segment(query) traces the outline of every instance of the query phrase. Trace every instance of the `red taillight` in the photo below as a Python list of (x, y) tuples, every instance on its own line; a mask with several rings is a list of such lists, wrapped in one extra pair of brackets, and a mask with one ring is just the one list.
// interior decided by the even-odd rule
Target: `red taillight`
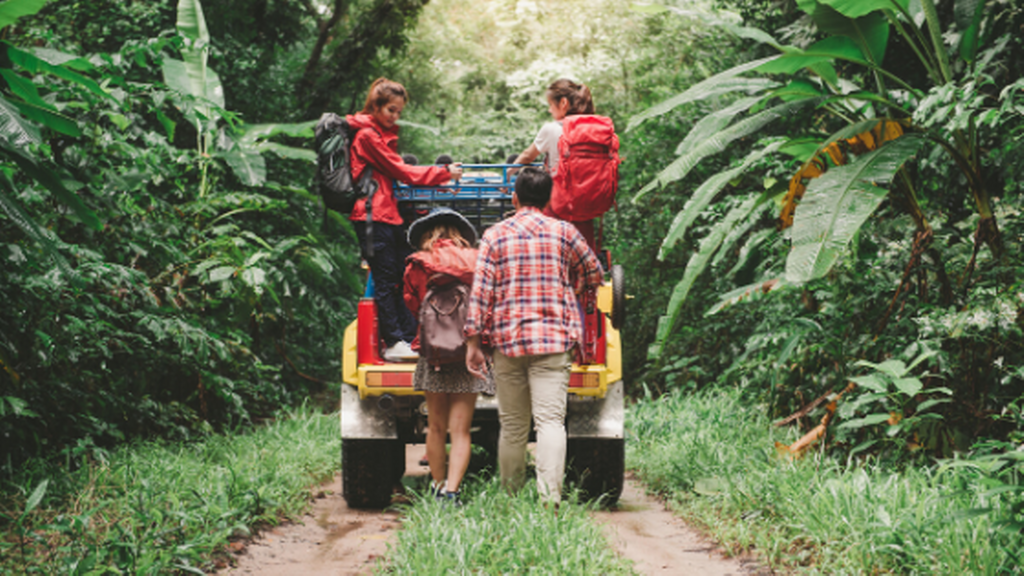
[(411, 388), (413, 385), (413, 373), (409, 372), (368, 372), (366, 376), (366, 385), (370, 387), (394, 387)]
[(593, 373), (573, 373), (570, 375), (569, 388), (595, 388), (600, 386), (600, 378), (599, 374)]

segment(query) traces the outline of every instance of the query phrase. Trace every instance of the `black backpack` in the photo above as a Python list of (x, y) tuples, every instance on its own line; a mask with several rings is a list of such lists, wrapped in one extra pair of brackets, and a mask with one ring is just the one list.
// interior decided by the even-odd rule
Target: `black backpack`
[(356, 202), (363, 197), (370, 198), (367, 202), (367, 221), (371, 220), (371, 196), (376, 190), (377, 184), (372, 176), (372, 170), (368, 165), (357, 183), (351, 175), (350, 146), (358, 129), (351, 128), (345, 118), (333, 113), (323, 113), (315, 128), (315, 141), (318, 164), (316, 183), (317, 188), (326, 208), (345, 214), (351, 213)]

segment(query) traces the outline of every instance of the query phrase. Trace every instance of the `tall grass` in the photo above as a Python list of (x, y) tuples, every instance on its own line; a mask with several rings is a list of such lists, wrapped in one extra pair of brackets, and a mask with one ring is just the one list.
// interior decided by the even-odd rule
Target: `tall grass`
[[(851, 573), (988, 574), (1020, 573), (1024, 537), (998, 528), (995, 518), (1009, 510), (1012, 496), (991, 493), (979, 473), (970, 467), (939, 466), (890, 470), (873, 463), (846, 464), (816, 452), (796, 462), (776, 458), (774, 441), (793, 442), (796, 431), (775, 429), (766, 418), (764, 408), (745, 405), (736, 391), (719, 391), (691, 396), (678, 395), (639, 402), (629, 410), (627, 463), (651, 487), (669, 496), (676, 510), (734, 551), (751, 547), (774, 566), (813, 573), (836, 574)], [(978, 509), (990, 509), (987, 514), (975, 514)]]
[[(109, 453), (95, 452), (74, 472), (50, 467), (25, 470), (15, 486), (4, 487), (0, 567), (2, 573), (78, 574), (127, 572), (141, 574), (176, 572), (204, 573), (203, 569), (212, 567), (211, 556), (223, 550), (231, 537), (249, 535), (251, 527), (300, 513), (310, 500), (309, 487), (331, 477), (338, 467), (340, 450), (337, 416), (321, 415), (302, 409), (244, 435), (215, 436), (192, 444), (138, 443)], [(43, 495), (37, 506), (35, 496), (41, 486)]]
[(599, 527), (590, 520), (587, 508), (573, 500), (563, 501), (557, 511), (541, 504), (535, 488), (529, 486), (516, 496), (509, 495), (496, 480), (464, 483), (467, 501), (462, 508), (444, 506), (429, 498), (417, 498), (405, 511), (402, 527), (377, 568), (377, 573), (388, 574), (442, 575), (457, 574), (513, 574), (604, 575), (633, 574), (628, 561), (621, 558), (609, 547)]

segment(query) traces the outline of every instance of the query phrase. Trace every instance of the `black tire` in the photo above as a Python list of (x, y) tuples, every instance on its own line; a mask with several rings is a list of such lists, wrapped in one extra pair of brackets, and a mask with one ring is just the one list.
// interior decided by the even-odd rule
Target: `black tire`
[(604, 505), (609, 506), (617, 502), (622, 493), (624, 482), (624, 439), (569, 438), (567, 442), (567, 483), (579, 489), (583, 498), (590, 500), (601, 498)]
[[(342, 490), (344, 498), (350, 508), (384, 508), (390, 504), (396, 477), (397, 453), (404, 455), (404, 444), (398, 440), (360, 439), (342, 439)], [(401, 467), (404, 472), (404, 456)]]
[(611, 270), (612, 298), (612, 309), (610, 317), (612, 327), (617, 330), (621, 328), (624, 322), (626, 313), (625, 282), (623, 269), (621, 265), (612, 265)]

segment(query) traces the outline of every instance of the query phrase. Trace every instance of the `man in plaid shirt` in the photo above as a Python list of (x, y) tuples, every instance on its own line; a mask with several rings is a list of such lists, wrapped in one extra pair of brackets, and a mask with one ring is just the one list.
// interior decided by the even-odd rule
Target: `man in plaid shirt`
[(467, 364), (469, 371), (483, 378), (486, 359), (480, 342), (483, 336), (494, 349), (493, 362), (501, 426), (498, 453), (500, 475), (504, 484), (515, 490), (522, 486), (525, 477), (526, 447), (531, 416), (537, 428), (536, 464), (539, 491), (545, 501), (559, 502), (563, 479), (566, 448), (565, 414), (573, 347), (581, 343), (583, 330), (576, 294), (602, 284), (602, 267), (578, 230), (571, 224), (542, 214), (550, 198), (552, 182), (550, 176), (538, 168), (524, 167), (517, 179), (512, 202), (516, 209), (514, 216), (487, 229), (480, 243), (465, 330), (468, 345)]

